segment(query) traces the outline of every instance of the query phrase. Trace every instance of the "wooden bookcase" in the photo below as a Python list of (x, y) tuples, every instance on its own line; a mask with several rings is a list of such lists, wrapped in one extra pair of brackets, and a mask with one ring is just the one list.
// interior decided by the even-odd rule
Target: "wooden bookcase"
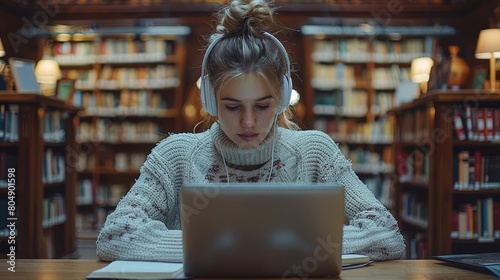
[[(306, 105), (305, 122), (313, 128), (328, 133), (339, 145), (344, 154), (352, 161), (354, 170), (386, 207), (391, 208), (393, 203), (390, 195), (393, 167), (392, 161), (393, 121), (387, 113), (394, 105), (395, 93), (400, 83), (409, 81), (411, 61), (416, 58), (425, 56), (434, 58), (438, 52), (437, 36), (454, 33), (453, 28), (443, 28), (443, 33), (437, 33), (428, 26), (399, 26), (387, 27), (383, 30), (375, 30), (368, 31), (355, 26), (336, 27), (321, 25), (306, 25), (302, 27), (305, 61), (305, 71), (304, 75), (305, 85), (304, 101)], [(390, 36), (391, 32), (401, 34), (397, 38)]]
[[(76, 80), (76, 91), (72, 103), (85, 109), (81, 115), (77, 133), (78, 150), (79, 156), (77, 190), (77, 216), (76, 221), (78, 233), (95, 237), (106, 217), (114, 208), (120, 199), (129, 189), (139, 175), (139, 169), (156, 143), (171, 133), (181, 132), (183, 128), (181, 109), (183, 104), (187, 53), (186, 39), (190, 32), (190, 28), (186, 26), (156, 26), (149, 29), (112, 27), (97, 34), (87, 35), (71, 34), (65, 37), (58, 35), (42, 39), (44, 58), (57, 60), (61, 66), (63, 78)], [(134, 33), (140, 29), (146, 33)]]
[[(0, 95), (0, 101), (2, 125), (0, 131), (1, 140), (0, 147), (1, 182), (0, 193), (2, 223), (14, 223), (15, 227), (7, 229), (2, 224), (1, 228), (0, 247), (4, 259), (11, 250), (11, 246), (15, 246), (15, 258), (59, 258), (76, 256), (75, 208), (76, 162), (75, 152), (77, 148), (75, 140), (77, 114), (78, 108), (67, 104), (60, 100), (36, 94), (22, 94), (2, 91)], [(9, 178), (15, 180), (7, 183)]]
[[(458, 91), (434, 91), (411, 102), (394, 109), (390, 113), (395, 117), (394, 152), (394, 193), (395, 201), (394, 214), (408, 242), (408, 258), (428, 258), (435, 255), (461, 253), (498, 252), (500, 248), (500, 178), (498, 174), (500, 170), (500, 133), (499, 129), (500, 101), (500, 92), (464, 90)], [(493, 135), (482, 140), (474, 135), (484, 135), (484, 127), (488, 126)], [(488, 120), (480, 115), (489, 110), (496, 119)], [(485, 126), (475, 125), (475, 121), (484, 122)], [(472, 109), (472, 114), (465, 114)], [(474, 159), (477, 152), (478, 160)], [(471, 156), (464, 157), (464, 153)], [(463, 217), (460, 222), (459, 215)]]

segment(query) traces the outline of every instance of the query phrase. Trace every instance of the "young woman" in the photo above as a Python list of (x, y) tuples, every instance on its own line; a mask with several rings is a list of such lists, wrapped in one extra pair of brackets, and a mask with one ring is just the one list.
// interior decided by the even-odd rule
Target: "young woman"
[(216, 121), (205, 132), (174, 134), (160, 142), (151, 152), (143, 166), (139, 177), (131, 189), (108, 217), (97, 239), (97, 256), (103, 260), (127, 259), (133, 260), (182, 261), (182, 240), (179, 198), (179, 190), (184, 183), (237, 182), (337, 182), (344, 186), (346, 223), (343, 232), (343, 253), (356, 253), (368, 255), (374, 260), (398, 259), (404, 254), (405, 246), (396, 221), (390, 213), (373, 195), (354, 173), (350, 163), (329, 136), (319, 131), (299, 131), (297, 126), (287, 118), (288, 101), (291, 93), (290, 66), (286, 52), (277, 39), (271, 35), (273, 22), (273, 10), (264, 0), (236, 0), (220, 11), (218, 29), (212, 36), (202, 64), (202, 99), (205, 110), (215, 117)]

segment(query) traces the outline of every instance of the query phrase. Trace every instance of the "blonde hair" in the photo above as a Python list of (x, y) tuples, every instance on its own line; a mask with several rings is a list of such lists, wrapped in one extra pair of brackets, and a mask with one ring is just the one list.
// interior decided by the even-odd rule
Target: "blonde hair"
[[(215, 92), (219, 91), (227, 82), (235, 78), (251, 74), (256, 75), (271, 87), (271, 94), (276, 102), (280, 104), (282, 100), (283, 76), (286, 72), (287, 67), (284, 55), (274, 42), (262, 33), (265, 32), (273, 33), (274, 21), (274, 9), (270, 7), (266, 1), (260, 0), (233, 0), (230, 4), (219, 11), (218, 16), (219, 22), (216, 28), (216, 32), (210, 36), (209, 43), (216, 39), (220, 39), (207, 57), (206, 70)], [(293, 114), (289, 108), (278, 116), (277, 125), (295, 130), (299, 129), (298, 125), (291, 120)], [(208, 126), (214, 119), (210, 117), (206, 121)]]

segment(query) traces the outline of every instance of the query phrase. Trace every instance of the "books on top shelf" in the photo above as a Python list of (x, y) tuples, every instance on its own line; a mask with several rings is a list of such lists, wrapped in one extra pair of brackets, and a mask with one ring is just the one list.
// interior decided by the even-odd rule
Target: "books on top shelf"
[(0, 104), (0, 141), (9, 142), (17, 142), (19, 139), (19, 104)]
[(466, 140), (473, 141), (500, 141), (500, 108), (481, 107), (481, 108), (469, 104), (460, 107), (455, 105), (453, 112), (453, 122), (456, 139), (460, 141)]
[(60, 65), (65, 66), (92, 64), (97, 62), (104, 63), (131, 63), (160, 62), (165, 61), (167, 57), (173, 55), (174, 49), (174, 42), (170, 40), (166, 40), (153, 38), (149, 38), (145, 40), (131, 40), (123, 39), (107, 38), (102, 40), (88, 41), (79, 41), (55, 42), (51, 48), (45, 49), (44, 58), (56, 60)]

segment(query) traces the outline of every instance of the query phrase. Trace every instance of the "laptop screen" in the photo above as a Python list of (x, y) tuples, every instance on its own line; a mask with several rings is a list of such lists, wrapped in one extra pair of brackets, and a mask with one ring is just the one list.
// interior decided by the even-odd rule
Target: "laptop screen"
[(344, 188), (335, 184), (286, 184), (220, 183), (222, 184), (186, 185), (181, 188), (181, 214), (183, 235), (184, 271), (186, 276), (205, 277), (315, 277), (336, 276), (341, 272), (342, 231), (344, 216)]

